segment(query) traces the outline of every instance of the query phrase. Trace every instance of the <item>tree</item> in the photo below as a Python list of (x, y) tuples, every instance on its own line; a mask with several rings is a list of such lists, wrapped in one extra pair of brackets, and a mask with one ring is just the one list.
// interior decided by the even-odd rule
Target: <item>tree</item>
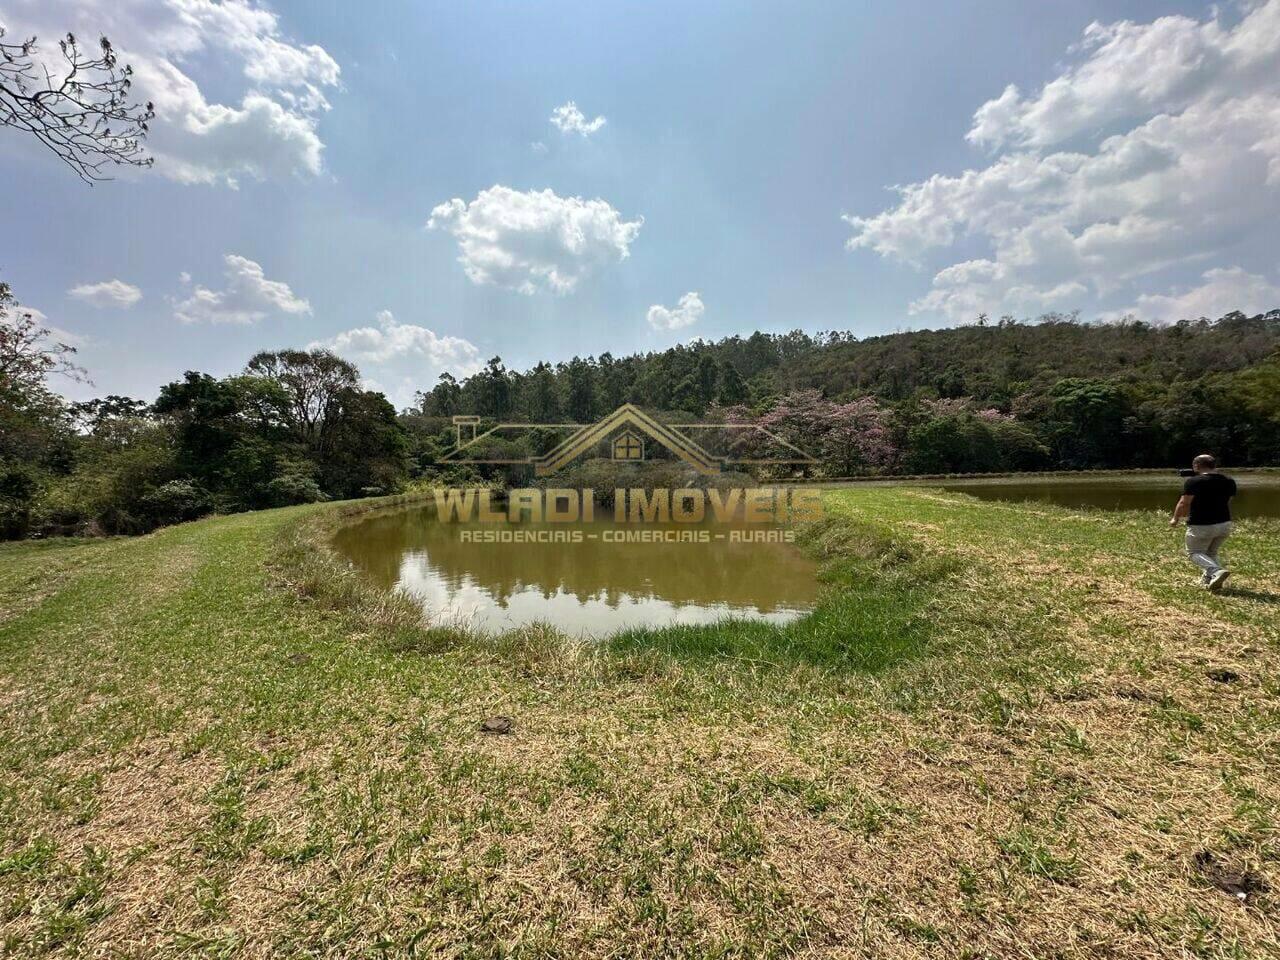
[(460, 412), (461, 396), (461, 389), (456, 379), (447, 371), (441, 373), (435, 387), (428, 393), (417, 392), (418, 407), (423, 416), (450, 417)]
[(1057, 382), (1049, 392), (1050, 410), (1050, 433), (1059, 462), (1074, 467), (1131, 466), (1134, 450), (1127, 444), (1125, 424), (1131, 409), (1128, 398), (1116, 382), (1094, 378), (1066, 378)]
[[(31, 312), (21, 310), (7, 284), (0, 283), (0, 470), (19, 470), (25, 475), (47, 461), (54, 449), (67, 444), (70, 427), (66, 403), (47, 386), (50, 376), (61, 375), (76, 380), (85, 380), (84, 370), (71, 361), (75, 348), (54, 339), (51, 331), (41, 325)], [(21, 486), (26, 489), (30, 486), (25, 482)]]
[(699, 380), (693, 373), (681, 379), (670, 392), (669, 406), (674, 409), (694, 414), (701, 412), (702, 406), (702, 398)]
[(565, 409), (568, 416), (573, 422), (582, 423), (590, 422), (594, 417), (596, 397), (594, 372), (591, 363), (575, 356), (568, 364), (563, 367), (566, 384)]
[(548, 363), (538, 363), (526, 379), (523, 386), (524, 400), (523, 407), (530, 420), (536, 423), (545, 423), (556, 422), (560, 416), (560, 405), (557, 393), (554, 371)]
[(476, 412), (483, 416), (499, 419), (505, 418), (511, 410), (511, 385), (509, 376), (500, 356), (494, 356), (488, 363), (485, 369), (473, 378), (479, 393)]
[(348, 388), (340, 394), (334, 416), (332, 449), (319, 464), (322, 488), (327, 495), (337, 498), (347, 498), (396, 492), (408, 471), (408, 438), (398, 421), (395, 408), (381, 393)]
[(598, 365), (598, 396), (601, 404), (606, 411), (611, 411), (627, 402), (634, 377), (634, 365), (632, 357), (622, 361), (616, 360), (608, 351), (599, 356)]
[(0, 282), (0, 537), (24, 536), (30, 523), (32, 508), (52, 469), (68, 470), (74, 438), (66, 403), (48, 387), (49, 377), (59, 374), (82, 381), (85, 372), (71, 361), (76, 349), (53, 338), (51, 331), (41, 325), (30, 311), (22, 311), (8, 285)]
[(381, 394), (358, 389), (358, 373), (350, 364), (351, 383), (344, 368), (331, 362), (338, 358), (288, 351), (294, 356), (260, 355), (249, 365), (259, 373), (219, 379), (189, 371), (183, 380), (164, 386), (153, 408), (157, 416), (169, 423), (174, 433), (176, 472), (211, 493), (220, 509), (254, 508), (396, 490), (407, 471), (407, 438), (393, 407)]
[(1249, 413), (1280, 428), (1280, 352), (1266, 362), (1234, 375), (1229, 385), (1234, 396)]
[(0, 395), (15, 400), (22, 397), (30, 398), (46, 390), (46, 379), (53, 374), (61, 374), (74, 379), (84, 379), (85, 371), (70, 360), (76, 351), (74, 347), (52, 339), (52, 332), (38, 323), (33, 313), (21, 310), (7, 283), (0, 282)]
[(699, 405), (696, 412), (700, 413), (711, 403), (715, 400), (717, 385), (720, 379), (720, 371), (714, 356), (710, 353), (704, 353), (698, 360), (696, 368), (697, 394)]
[(111, 179), (102, 172), (109, 166), (151, 166), (153, 159), (144, 155), (141, 142), (154, 115), (153, 103), (130, 103), (132, 67), (119, 65), (110, 41), (100, 36), (96, 57), (82, 52), (74, 35), (69, 33), (58, 43), (63, 63), (52, 69), (38, 58), (35, 36), (20, 43), (4, 43), (4, 29), (0, 26), (0, 125), (24, 131), (49, 148), (86, 183)]
[(70, 404), (70, 414), (80, 428), (95, 435), (118, 433), (118, 424), (129, 423), (145, 419), (151, 410), (147, 403), (118, 395), (109, 395), (104, 398), (99, 398)]
[(1000, 448), (991, 422), (982, 420), (969, 411), (962, 410), (926, 418), (909, 432), (907, 468), (912, 473), (973, 473), (994, 472), (1002, 468)]
[[(895, 466), (900, 454), (892, 438), (887, 411), (869, 396), (843, 403), (827, 400), (815, 389), (789, 394), (779, 399), (767, 413), (757, 419), (741, 407), (728, 409), (726, 413), (729, 422), (754, 422), (808, 454), (820, 460), (829, 473), (840, 476), (867, 471), (885, 471)], [(762, 437), (754, 439), (757, 448), (751, 453), (762, 458), (789, 458), (796, 451), (779, 447)]]
[(750, 398), (750, 393), (747, 386), (735, 366), (729, 363), (724, 363), (721, 368), (718, 395), (718, 400), (721, 406), (733, 406), (746, 403)]
[(67, 474), (49, 474), (38, 499), (38, 525), (44, 532), (131, 534), (145, 533), (157, 525), (191, 519), (214, 507), (208, 492), (199, 485), (175, 475), (173, 434), (168, 424), (155, 421), (136, 423), (123, 443), (114, 434), (81, 436), (76, 447), (74, 468)]
[[(354, 497), (368, 490), (396, 490), (408, 469), (407, 438), (390, 403), (379, 393), (361, 390), (357, 366), (328, 351), (318, 349), (305, 351), (291, 350), (258, 353), (247, 365), (245, 380), (262, 379), (269, 387), (259, 395), (265, 402), (261, 408), (269, 420), (275, 388), (285, 399), (280, 415), (287, 432), (303, 446), (318, 473), (323, 494), (334, 497)], [(290, 466), (292, 476), (298, 472)]]
[(359, 373), (355, 365), (326, 349), (265, 351), (255, 355), (246, 366), (246, 374), (271, 380), (282, 388), (288, 401), (284, 412), (286, 424), (294, 436), (320, 455), (331, 446), (336, 414), (345, 391), (359, 389)]
[[(73, 450), (73, 472), (79, 470), (89, 461), (101, 460), (112, 454), (147, 441), (147, 434), (153, 432), (156, 422), (149, 404), (119, 395), (110, 395), (106, 397), (70, 404), (68, 409), (69, 419), (75, 426), (74, 442), (68, 446)], [(162, 439), (168, 448), (172, 449), (172, 437), (166, 434)]]
[[(175, 470), (212, 493), (225, 510), (265, 506), (264, 489), (276, 473), (277, 462), (296, 452), (289, 444), (288, 432), (281, 420), (289, 401), (279, 385), (256, 377), (217, 379), (206, 374), (187, 371), (183, 380), (163, 386), (153, 411), (171, 425), (174, 435)], [(281, 417), (274, 423), (262, 415), (263, 408), (281, 410)]]

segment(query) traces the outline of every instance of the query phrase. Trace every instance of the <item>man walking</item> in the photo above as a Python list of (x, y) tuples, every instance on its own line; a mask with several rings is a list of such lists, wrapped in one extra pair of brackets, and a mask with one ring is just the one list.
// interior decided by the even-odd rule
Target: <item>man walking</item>
[(1187, 518), (1186, 548), (1191, 561), (1203, 570), (1201, 581), (1211, 592), (1218, 592), (1230, 573), (1218, 561), (1219, 552), (1231, 532), (1230, 500), (1237, 492), (1236, 482), (1230, 477), (1217, 472), (1215, 458), (1207, 453), (1195, 457), (1192, 464), (1193, 474), (1184, 482), (1183, 493), (1174, 510), (1170, 525), (1175, 527), (1183, 517)]

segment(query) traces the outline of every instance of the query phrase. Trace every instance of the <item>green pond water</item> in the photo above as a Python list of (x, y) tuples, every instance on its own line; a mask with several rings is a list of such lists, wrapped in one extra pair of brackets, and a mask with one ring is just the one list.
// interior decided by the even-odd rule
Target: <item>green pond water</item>
[[(1131, 476), (1000, 478), (988, 480), (968, 480), (929, 484), (987, 500), (1020, 501), (1036, 501), (1076, 508), (1091, 508), (1107, 510), (1154, 510), (1171, 511), (1181, 493), (1183, 478), (1171, 471), (1168, 475), (1136, 474)], [(1224, 471), (1237, 480), (1239, 494), (1232, 502), (1233, 516), (1237, 518), (1256, 517), (1280, 517), (1280, 474)]]
[[(549, 623), (570, 634), (599, 637), (627, 628), (709, 623), (730, 617), (785, 623), (805, 614), (817, 601), (816, 564), (787, 542), (740, 542), (738, 538), (783, 533), (782, 528), (724, 524), (616, 524), (610, 519), (574, 524), (521, 523), (512, 525), (438, 522), (431, 506), (379, 514), (340, 529), (333, 540), (337, 551), (380, 585), (405, 591), (419, 600), (433, 624), (459, 623), (495, 632), (534, 622)], [(529, 535), (578, 534), (578, 543), (469, 543), (466, 537), (513, 530)], [(627, 532), (705, 531), (706, 542), (652, 543), (612, 542)]]

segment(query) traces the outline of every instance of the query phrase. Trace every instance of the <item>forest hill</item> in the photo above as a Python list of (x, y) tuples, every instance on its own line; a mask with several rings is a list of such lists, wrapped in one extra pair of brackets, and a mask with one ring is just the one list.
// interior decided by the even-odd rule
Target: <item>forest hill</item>
[[(767, 524), (816, 520), (822, 516), (821, 491), (810, 488), (783, 489), (763, 487), (718, 489), (680, 488), (615, 488), (612, 513), (615, 522), (648, 523), (699, 523), (709, 519), (722, 523), (737, 521)], [(485, 488), (447, 488), (433, 490), (437, 519), (446, 522), (517, 523), (527, 521), (561, 523), (590, 522), (596, 518), (596, 499), (593, 489), (520, 488), (501, 493)]]
[[(453, 415), (478, 416), (483, 424), (591, 424), (624, 403), (634, 404), (664, 423), (751, 423), (818, 458), (813, 480), (866, 476), (1167, 467), (1209, 450), (1232, 468), (1280, 463), (1280, 310), (1154, 327), (1141, 323), (1088, 324), (1055, 315), (1030, 323), (1011, 320), (858, 339), (849, 334), (760, 333), (618, 358), (608, 354), (512, 372), (495, 356), (485, 369), (459, 382), (447, 373), (409, 409), (397, 411), (381, 393), (367, 389), (355, 365), (323, 349), (262, 352), (225, 377), (189, 370), (149, 401), (113, 395), (72, 404), (53, 391), (51, 375), (81, 376), (72, 347), (60, 344), (0, 281), (0, 365), (0, 539), (67, 534), (135, 534), (206, 515), (394, 493), (410, 488), (521, 485), (525, 474), (496, 466), (464, 467), (446, 459), (457, 442)], [(585, 459), (567, 468), (557, 483), (608, 495), (615, 485), (643, 482)], [(502, 459), (520, 463), (546, 452), (558, 433), (530, 428)], [(678, 489), (685, 481), (665, 477), (644, 482)]]

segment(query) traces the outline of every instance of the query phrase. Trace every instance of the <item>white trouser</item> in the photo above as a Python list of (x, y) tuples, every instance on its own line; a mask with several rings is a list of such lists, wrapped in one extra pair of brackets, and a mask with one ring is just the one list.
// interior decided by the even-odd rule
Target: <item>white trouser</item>
[(1206, 579), (1222, 568), (1218, 560), (1219, 551), (1231, 533), (1232, 523), (1229, 521), (1221, 523), (1204, 525), (1187, 525), (1186, 546), (1190, 560), (1202, 569)]

